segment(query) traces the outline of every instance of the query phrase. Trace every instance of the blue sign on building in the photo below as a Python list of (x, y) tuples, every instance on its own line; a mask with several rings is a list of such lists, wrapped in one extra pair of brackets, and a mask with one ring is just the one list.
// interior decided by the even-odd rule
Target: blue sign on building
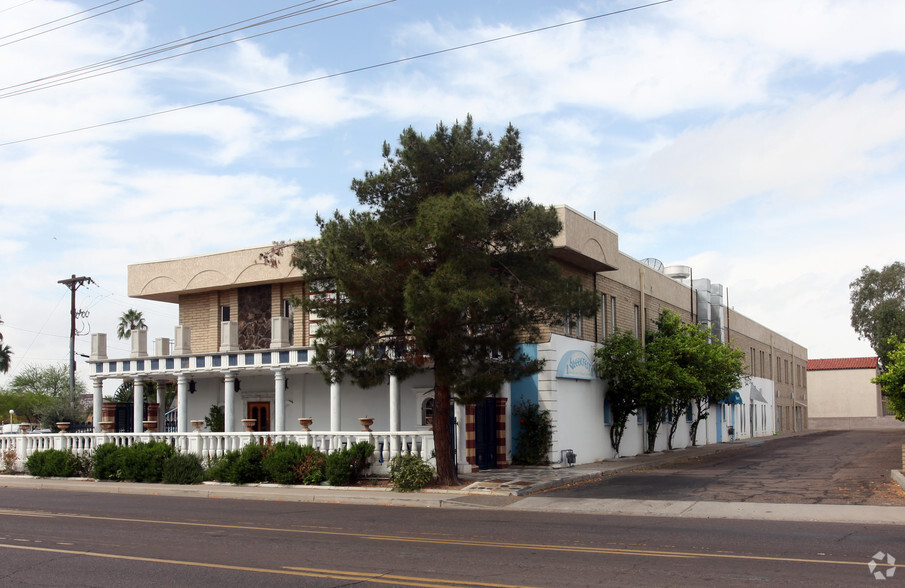
[(564, 354), (558, 365), (557, 372), (557, 378), (564, 378), (584, 380), (593, 380), (595, 377), (592, 361), (584, 351), (572, 350)]

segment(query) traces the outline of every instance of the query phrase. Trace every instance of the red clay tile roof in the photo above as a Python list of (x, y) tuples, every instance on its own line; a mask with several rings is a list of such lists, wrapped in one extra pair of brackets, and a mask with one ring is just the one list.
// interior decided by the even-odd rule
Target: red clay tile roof
[(876, 369), (878, 365), (878, 357), (864, 357), (860, 358), (843, 358), (821, 359), (811, 359), (807, 361), (807, 371), (828, 370), (853, 369)]

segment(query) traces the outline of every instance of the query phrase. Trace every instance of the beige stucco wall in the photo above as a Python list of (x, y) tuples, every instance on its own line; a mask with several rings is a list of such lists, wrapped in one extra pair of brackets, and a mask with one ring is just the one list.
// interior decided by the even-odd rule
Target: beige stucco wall
[(277, 268), (260, 261), (260, 254), (271, 250), (270, 246), (241, 249), (205, 255), (132, 265), (128, 266), (128, 296), (175, 303), (184, 295), (260, 284), (301, 280), (301, 272), (289, 264), (291, 249), (278, 259)]
[(876, 417), (882, 415), (881, 394), (876, 384), (871, 383), (870, 379), (876, 376), (876, 369), (851, 369), (849, 370), (813, 370), (808, 372), (809, 410), (810, 416), (814, 418), (845, 417)]

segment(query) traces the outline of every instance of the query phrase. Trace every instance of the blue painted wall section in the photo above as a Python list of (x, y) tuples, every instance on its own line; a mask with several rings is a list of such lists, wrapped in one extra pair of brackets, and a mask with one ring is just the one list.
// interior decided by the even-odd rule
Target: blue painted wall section
[[(518, 405), (524, 400), (536, 404), (538, 403), (538, 375), (534, 375), (511, 383), (511, 406), (508, 408), (513, 415), (513, 408)], [(533, 360), (537, 358), (537, 344), (524, 344), (520, 346), (523, 353)], [(512, 429), (511, 433), (513, 442), (517, 437), (520, 430), (518, 419), (513, 417), (512, 420)]]

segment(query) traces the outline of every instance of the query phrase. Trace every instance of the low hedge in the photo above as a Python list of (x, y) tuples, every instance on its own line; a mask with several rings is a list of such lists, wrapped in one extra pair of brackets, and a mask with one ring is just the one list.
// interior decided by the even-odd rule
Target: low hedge
[(324, 482), (337, 486), (349, 485), (358, 481), (368, 467), (374, 451), (374, 445), (365, 440), (334, 451), (327, 455), (310, 446), (303, 446), (293, 442), (282, 442), (271, 445), (248, 444), (243, 449), (226, 452), (222, 457), (209, 460), (206, 469), (197, 455), (177, 453), (172, 445), (164, 441), (136, 442), (129, 446), (119, 446), (113, 443), (100, 444), (90, 457), (80, 458), (67, 451), (49, 450), (36, 452), (26, 461), (26, 468), (34, 475), (44, 477), (94, 476), (98, 480), (149, 482), (162, 482), (174, 484), (196, 484), (206, 480), (237, 484), (268, 482), (283, 484), (320, 484)]
[(50, 449), (33, 453), (26, 461), (25, 467), (30, 474), (40, 477), (72, 477), (85, 475), (85, 468), (82, 461), (74, 454), (69, 451)]

